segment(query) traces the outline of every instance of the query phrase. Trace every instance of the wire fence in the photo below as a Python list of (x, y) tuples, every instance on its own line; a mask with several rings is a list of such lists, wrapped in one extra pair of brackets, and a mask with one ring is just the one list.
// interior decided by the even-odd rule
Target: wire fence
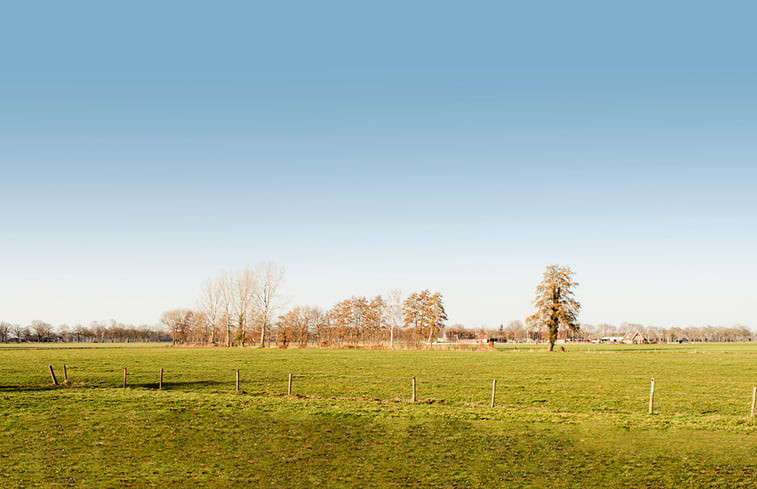
[(601, 378), (548, 376), (488, 377), (464, 374), (445, 376), (379, 375), (369, 371), (357, 373), (307, 372), (264, 371), (240, 368), (159, 368), (143, 365), (126, 366), (98, 365), (49, 365), (46, 371), (29, 372), (7, 367), (0, 368), (0, 391), (43, 390), (61, 388), (118, 388), (198, 392), (211, 394), (234, 393), (256, 396), (289, 396), (325, 399), (350, 399), (503, 408), (542, 408), (569, 413), (609, 413), (755, 416), (757, 385), (746, 380), (719, 380), (683, 379), (665, 375), (652, 379), (638, 375), (625, 377)]

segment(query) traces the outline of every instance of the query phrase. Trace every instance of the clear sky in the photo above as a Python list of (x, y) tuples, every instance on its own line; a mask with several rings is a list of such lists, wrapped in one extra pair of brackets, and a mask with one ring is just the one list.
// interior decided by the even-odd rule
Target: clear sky
[(221, 271), (272, 260), (286, 267), (284, 291), (288, 303), (330, 306), (344, 297), (429, 288), (443, 293), (450, 322), (493, 327), (530, 314), (534, 289), (547, 265), (559, 263), (575, 270), (584, 323), (633, 321), (655, 326), (746, 325), (757, 330), (757, 58), (754, 2), (424, 2), (194, 2), (172, 2), (17, 2), (0, 8), (0, 320), (27, 324), (33, 319), (72, 324), (112, 318), (125, 322), (156, 324), (163, 310), (194, 305), (202, 282)]

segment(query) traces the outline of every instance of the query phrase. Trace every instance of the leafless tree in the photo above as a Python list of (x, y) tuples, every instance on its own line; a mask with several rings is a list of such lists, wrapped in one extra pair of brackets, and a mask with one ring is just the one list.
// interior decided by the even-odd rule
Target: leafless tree
[(57, 327), (57, 331), (63, 340), (64, 341), (70, 341), (71, 339), (71, 331), (70, 327), (66, 324), (62, 324)]
[(386, 321), (389, 326), (390, 336), (390, 348), (394, 349), (394, 344), (395, 330), (399, 328), (403, 324), (402, 307), (402, 295), (400, 289), (394, 289), (387, 294), (386, 311), (387, 316)]
[(223, 284), (221, 280), (216, 279), (207, 280), (203, 286), (199, 307), (200, 311), (204, 314), (204, 320), (203, 343), (208, 341), (212, 344), (216, 344), (216, 333), (220, 328), (223, 315)]
[(31, 337), (31, 332), (29, 327), (18, 325), (20, 324), (14, 324), (11, 329), (15, 337), (17, 342), (25, 341), (29, 341)]
[(527, 336), (526, 329), (522, 321), (518, 320), (511, 320), (508, 324), (504, 331), (505, 336), (508, 340), (513, 341), (518, 341), (523, 340)]
[(190, 336), (195, 325), (195, 312), (189, 309), (177, 309), (166, 311), (161, 318), (161, 323), (165, 325), (169, 330), (174, 344), (179, 343), (185, 343)]
[(7, 343), (8, 342), (12, 326), (12, 324), (4, 321), (3, 321), (1, 322), (0, 323), (0, 339), (3, 343)]
[(255, 302), (260, 330), (260, 343), (261, 347), (265, 347), (266, 334), (268, 329), (272, 323), (273, 316), (278, 306), (278, 299), (279, 289), (283, 281), (284, 269), (272, 262), (260, 263), (256, 268), (257, 271), (258, 285), (255, 296)]
[(39, 320), (35, 320), (31, 323), (30, 327), (36, 337), (37, 341), (40, 342), (45, 341), (49, 339), (52, 333), (52, 325), (43, 321)]
[(235, 317), (237, 321), (237, 328), (236, 339), (240, 346), (244, 346), (248, 336), (250, 324), (255, 316), (255, 310), (258, 286), (257, 277), (254, 270), (250, 268), (245, 268), (236, 274), (234, 281), (234, 295)]
[(234, 289), (232, 277), (229, 273), (223, 272), (216, 279), (216, 288), (219, 305), (220, 322), (225, 331), (225, 343), (228, 348), (232, 343), (231, 331), (232, 321), (232, 315), (234, 300)]

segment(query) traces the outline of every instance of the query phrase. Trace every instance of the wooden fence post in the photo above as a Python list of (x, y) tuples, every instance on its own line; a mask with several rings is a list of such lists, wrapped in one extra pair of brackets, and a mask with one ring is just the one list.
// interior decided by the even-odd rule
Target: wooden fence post
[(240, 391), (240, 376), (239, 369), (236, 369), (236, 392), (239, 393)]
[(124, 367), (123, 370), (123, 388), (126, 388), (127, 386), (127, 367)]
[(163, 382), (163, 378), (164, 370), (162, 367), (160, 370), (159, 384), (158, 388), (159, 390), (162, 389)]
[(649, 403), (649, 415), (653, 414), (654, 406), (655, 383), (655, 379), (653, 377), (651, 380), (650, 392)]
[(757, 397), (757, 386), (754, 386), (753, 389), (752, 397), (751, 412), (751, 417), (755, 417), (756, 413)]
[(292, 373), (289, 373), (288, 376), (288, 384), (287, 395), (291, 396), (292, 394), (292, 377), (293, 377)]
[(58, 382), (54, 372), (53, 366), (51, 365), (49, 365), (49, 371), (51, 375), (52, 381), (54, 385), (58, 385)]
[(64, 376), (64, 383), (68, 383), (67, 365), (64, 364), (63, 366)]
[(414, 375), (412, 378), (412, 402), (415, 403), (417, 399), (416, 394), (416, 378)]
[(495, 407), (496, 390), (497, 386), (497, 380), (493, 379), (492, 383), (492, 387), (491, 400), (490, 407), (493, 408)]

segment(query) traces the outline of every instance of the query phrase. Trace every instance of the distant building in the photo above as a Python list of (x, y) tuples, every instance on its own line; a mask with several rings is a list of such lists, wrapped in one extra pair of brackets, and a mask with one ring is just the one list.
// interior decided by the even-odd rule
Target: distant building
[(634, 332), (629, 332), (619, 341), (625, 344), (644, 344), (649, 343), (649, 339), (638, 331), (632, 331)]
[(602, 343), (619, 343), (623, 340), (624, 336), (605, 336), (600, 339), (601, 344)]

